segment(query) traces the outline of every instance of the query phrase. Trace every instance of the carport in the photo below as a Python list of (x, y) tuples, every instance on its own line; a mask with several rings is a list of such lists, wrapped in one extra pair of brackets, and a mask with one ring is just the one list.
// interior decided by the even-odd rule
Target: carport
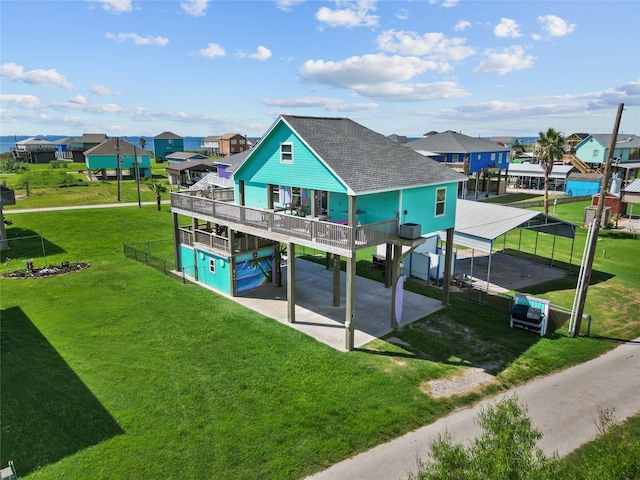
[[(518, 246), (519, 253), (521, 248), (522, 229), (534, 230), (536, 234), (534, 257), (537, 253), (537, 240), (539, 232), (554, 235), (551, 256), (551, 264), (553, 264), (556, 236), (572, 239), (569, 266), (571, 266), (575, 237), (576, 225), (540, 212), (488, 203), (457, 199), (456, 221), (453, 240), (454, 244), (472, 249), (471, 266), (471, 277), (473, 273), (473, 260), (475, 249), (488, 254), (487, 286), (485, 290), (489, 290), (491, 266), (491, 262), (495, 240), (510, 231), (521, 228)], [(440, 230), (439, 235), (441, 241), (446, 242), (446, 232)]]
[(629, 220), (628, 226), (630, 230), (633, 230), (633, 204), (640, 204), (640, 179), (636, 179), (624, 187), (621, 191), (621, 201), (630, 204), (631, 208), (628, 216)]

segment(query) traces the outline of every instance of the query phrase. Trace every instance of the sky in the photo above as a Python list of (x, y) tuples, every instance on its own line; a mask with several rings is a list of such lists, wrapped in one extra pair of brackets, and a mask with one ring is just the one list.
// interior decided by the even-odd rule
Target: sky
[(640, 1), (415, 0), (411, 1), (205, 0), (42, 0), (0, 0), (0, 135), (78, 135), (103, 132), (109, 136), (155, 136), (167, 130), (183, 137), (240, 133), (254, 138), (264, 134), (280, 114), (349, 118), (380, 133), (420, 137), (427, 132), (452, 130), (471, 136), (533, 136), (552, 127), (563, 133), (612, 133), (619, 103), (625, 104), (619, 132), (640, 134)]

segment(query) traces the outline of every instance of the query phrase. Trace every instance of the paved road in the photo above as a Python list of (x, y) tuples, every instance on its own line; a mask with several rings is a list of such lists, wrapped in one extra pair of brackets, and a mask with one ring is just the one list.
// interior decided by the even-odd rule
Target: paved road
[(538, 445), (548, 454), (555, 452), (563, 456), (597, 436), (596, 421), (598, 417), (598, 408), (615, 410), (615, 419), (622, 420), (640, 412), (640, 338), (619, 346), (601, 357), (552, 375), (534, 380), (524, 385), (483, 401), (472, 408), (460, 410), (427, 426), (337, 464), (309, 478), (309, 480), (389, 480), (406, 478), (408, 472), (415, 470), (417, 455), (424, 455), (430, 443), (442, 433), (449, 431), (457, 442), (472, 439), (480, 433), (474, 421), (480, 409), (494, 403), (507, 396), (517, 395), (520, 403), (526, 407), (535, 427), (544, 434)]

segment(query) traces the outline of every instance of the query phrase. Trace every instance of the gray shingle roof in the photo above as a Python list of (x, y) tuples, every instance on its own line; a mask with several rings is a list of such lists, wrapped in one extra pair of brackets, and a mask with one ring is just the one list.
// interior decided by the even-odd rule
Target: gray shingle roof
[(425, 157), (402, 145), (347, 118), (307, 117), (287, 115), (279, 117), (290, 127), (347, 186), (355, 194), (378, 191), (386, 191), (419, 186), (464, 181), (466, 177), (440, 163)]
[(108, 139), (108, 138), (106, 134), (90, 134), (84, 133), (81, 138), (77, 140), (78, 142), (83, 143), (99, 143), (103, 142)]
[(123, 140), (119, 140), (119, 144), (116, 138), (112, 138), (84, 152), (84, 156), (95, 155), (116, 155), (118, 148), (121, 155), (134, 155), (134, 147), (137, 155), (151, 154), (150, 152), (139, 147), (131, 144)]
[[(633, 134), (622, 134), (618, 133), (616, 140), (616, 144), (615, 148), (640, 148), (640, 137)], [(608, 148), (610, 144), (611, 140), (611, 134), (593, 134), (592, 136), (598, 140), (604, 147)]]
[(441, 153), (441, 154), (450, 153), (472, 153), (510, 151), (509, 148), (504, 147), (490, 141), (478, 138), (470, 137), (466, 135), (451, 131), (441, 132), (412, 142), (408, 142), (405, 146), (417, 151), (417, 150)]
[(166, 170), (178, 172), (186, 170), (203, 171), (211, 171), (215, 170), (213, 161), (209, 160), (187, 160), (182, 162), (170, 165), (167, 165)]
[(196, 159), (201, 160), (210, 159), (207, 156), (199, 153), (189, 152), (175, 152), (165, 156), (167, 160), (171, 159), (172, 160), (190, 160)]
[(154, 139), (181, 139), (183, 138), (171, 132), (167, 131), (155, 136)]

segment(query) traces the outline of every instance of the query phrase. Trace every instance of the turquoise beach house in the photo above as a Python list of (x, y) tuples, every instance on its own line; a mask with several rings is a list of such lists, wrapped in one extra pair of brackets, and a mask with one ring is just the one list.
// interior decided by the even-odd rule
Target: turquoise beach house
[[(295, 248), (299, 245), (315, 249), (346, 263), (345, 349), (352, 350), (355, 319), (355, 271), (357, 250), (386, 244), (387, 277), (391, 304), (395, 301), (396, 289), (401, 270), (400, 261), (407, 253), (425, 241), (423, 235), (445, 230), (447, 234), (447, 255), (451, 262), (458, 186), (467, 177), (347, 118), (325, 118), (282, 115), (272, 125), (255, 148), (231, 157), (234, 188), (171, 193), (177, 268), (193, 280), (233, 296), (245, 289), (276, 281), (282, 243), (287, 247), (286, 284), (289, 322), (295, 322)], [(340, 288), (339, 275), (334, 277), (334, 298)], [(178, 224), (182, 215), (191, 219), (188, 225)], [(391, 325), (397, 327), (391, 307)], [(444, 284), (447, 299), (449, 281)]]
[(178, 152), (184, 152), (184, 139), (181, 137), (171, 132), (167, 131), (153, 137), (153, 148), (155, 157), (157, 162), (161, 162), (165, 160), (167, 155)]
[(106, 178), (107, 170), (115, 170), (119, 166), (121, 170), (126, 170), (129, 176), (134, 177), (136, 166), (134, 162), (134, 152), (137, 159), (137, 166), (140, 177), (151, 177), (151, 169), (150, 152), (143, 149), (118, 138), (112, 138), (84, 152), (86, 165), (88, 170), (102, 170), (103, 177)]

